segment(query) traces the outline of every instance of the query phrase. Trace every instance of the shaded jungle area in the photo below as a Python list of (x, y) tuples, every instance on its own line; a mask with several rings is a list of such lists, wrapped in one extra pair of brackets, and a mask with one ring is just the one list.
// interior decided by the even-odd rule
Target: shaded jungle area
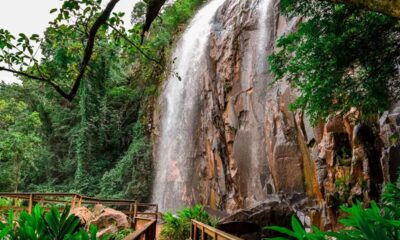
[[(154, 104), (162, 80), (168, 73), (167, 65), (173, 42), (202, 1), (198, 0), (184, 0), (167, 7), (159, 19), (154, 22), (151, 33), (144, 44), (140, 46), (142, 26), (141, 22), (144, 17), (146, 6), (144, 2), (137, 4), (132, 12), (132, 21), (138, 22), (133, 29), (125, 30), (121, 21), (122, 13), (112, 15), (98, 32), (93, 55), (76, 97), (71, 101), (64, 99), (46, 82), (22, 76), (23, 84), (0, 84), (0, 148), (1, 170), (0, 191), (79, 192), (92, 196), (101, 196), (111, 198), (130, 198), (147, 201), (150, 193), (152, 174), (150, 127)], [(67, 89), (70, 82), (79, 69), (79, 61), (83, 53), (88, 27), (100, 13), (100, 1), (65, 1), (63, 7), (57, 13), (55, 21), (50, 24), (40, 45), (43, 56), (40, 62), (33, 58), (33, 42), (39, 42), (38, 36), (13, 36), (6, 30), (0, 30), (0, 61), (16, 69), (21, 69), (28, 74), (50, 78), (62, 88)], [(68, 22), (73, 18), (79, 19), (73, 26)]]
[[(157, 100), (163, 81), (172, 73), (170, 69), (172, 48), (185, 28), (187, 23), (206, 0), (178, 0), (168, 6), (156, 17), (142, 44), (143, 23), (149, 10), (158, 1), (141, 1), (132, 10), (133, 29), (125, 29), (121, 18), (123, 13), (111, 13), (99, 26), (94, 39), (92, 29), (103, 15), (101, 0), (65, 0), (62, 9), (51, 11), (55, 18), (49, 25), (42, 40), (36, 35), (28, 36), (21, 34), (14, 36), (4, 29), (0, 29), (0, 70), (12, 72), (21, 77), (22, 84), (0, 84), (0, 192), (74, 192), (105, 198), (134, 199), (141, 201), (150, 201), (153, 176), (153, 114), (157, 107)], [(313, 0), (281, 0), (280, 11), (289, 19), (301, 16), (296, 30), (278, 39), (275, 52), (268, 60), (276, 81), (288, 81), (298, 92), (298, 97), (291, 105), (291, 110), (304, 113), (313, 125), (350, 113), (356, 113), (351, 121), (368, 126), (374, 130), (379, 119), (400, 97), (399, 71), (400, 41), (400, 23), (396, 11), (362, 5)], [(372, 171), (385, 183), (379, 185), (364, 179), (358, 183), (363, 192), (353, 198), (348, 178), (335, 182), (343, 195), (335, 196), (335, 207), (343, 212), (340, 222), (346, 229), (325, 233), (314, 227), (308, 233), (297, 219), (293, 216), (291, 229), (269, 226), (268, 232), (282, 232), (281, 239), (372, 239), (400, 239), (400, 183), (394, 179), (387, 179)], [(90, 227), (88, 233), (77, 227), (79, 223), (73, 215), (67, 217), (69, 209), (60, 215), (55, 209), (46, 214), (38, 206), (32, 214), (20, 214), (19, 226), (35, 225), (48, 239), (96, 239), (97, 230)], [(168, 213), (164, 215), (165, 226), (162, 238), (168, 240), (186, 239), (190, 233), (192, 218), (214, 226), (218, 221), (209, 216), (200, 205), (180, 211), (177, 215)], [(0, 237), (13, 236), (8, 239), (29, 239), (24, 227), (14, 228), (12, 218), (5, 223), (0, 223)], [(398, 132), (388, 136), (390, 146), (398, 146), (400, 139)], [(344, 147), (339, 158), (345, 162), (352, 153)], [(36, 60), (34, 44), (39, 44), (43, 57)], [(52, 229), (61, 230), (60, 219), (67, 222), (58, 238)], [(90, 56), (86, 55), (90, 39), (95, 40)], [(68, 94), (73, 79), (76, 93)]]

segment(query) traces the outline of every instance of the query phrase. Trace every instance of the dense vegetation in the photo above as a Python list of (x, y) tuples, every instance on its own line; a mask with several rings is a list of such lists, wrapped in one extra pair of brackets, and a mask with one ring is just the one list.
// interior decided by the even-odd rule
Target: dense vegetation
[[(69, 213), (70, 208), (66, 207), (62, 213), (60, 214), (56, 208), (52, 208), (49, 212), (45, 213), (43, 209), (38, 205), (32, 209), (32, 214), (28, 214), (27, 212), (21, 212), (17, 220), (15, 221), (13, 212), (11, 210), (6, 223), (0, 222), (0, 239), (9, 240), (96, 240), (97, 229), (92, 224), (88, 233), (80, 226), (80, 219), (74, 215)], [(110, 239), (110, 237), (106, 236), (101, 239), (103, 240)]]
[[(49, 25), (42, 40), (37, 35), (29, 36), (23, 35), (13, 36), (5, 29), (0, 30), (0, 62), (20, 71), (23, 80), (22, 84), (0, 84), (0, 175), (0, 191), (52, 191), (81, 192), (86, 195), (145, 200), (149, 197), (152, 175), (152, 149), (149, 128), (152, 122), (153, 106), (163, 79), (170, 74), (168, 70), (172, 45), (186, 23), (203, 1), (199, 0), (179, 0), (164, 9), (163, 13), (155, 20), (144, 44), (140, 46), (142, 24), (146, 7), (146, 2), (140, 2), (132, 8), (133, 29), (125, 29), (122, 20), (123, 13), (114, 13), (98, 31), (91, 61), (80, 83), (79, 90), (73, 100), (69, 101), (62, 97), (49, 82), (36, 79), (31, 76), (42, 76), (61, 88), (65, 93), (73, 78), (79, 71), (80, 61), (88, 35), (88, 28), (94, 21), (92, 16), (100, 15), (102, 1), (94, 0), (77, 1), (66, 0), (61, 9), (51, 11), (56, 17)], [(40, 48), (43, 55), (42, 59), (34, 59), (33, 47), (35, 42), (40, 42)]]
[(176, 215), (168, 212), (163, 215), (163, 219), (165, 223), (160, 234), (160, 240), (185, 240), (190, 238), (191, 228), (191, 220), (193, 219), (204, 223), (212, 226), (216, 226), (217, 220), (210, 216), (204, 209), (202, 205), (197, 205), (192, 208), (187, 208), (180, 210), (182, 211), (177, 211)]
[[(382, 203), (380, 206), (372, 201), (370, 207), (365, 207), (359, 202), (349, 207), (345, 206), (340, 207), (346, 215), (343, 219), (339, 220), (345, 228), (337, 232), (324, 232), (315, 227), (312, 227), (312, 231), (307, 232), (296, 218), (292, 216), (292, 230), (290, 229), (274, 226), (266, 228), (279, 232), (292, 239), (305, 240), (321, 240), (332, 239), (332, 238), (340, 240), (374, 240), (378, 239), (385, 240), (389, 240), (400, 239), (400, 192), (399, 183), (396, 184), (388, 184), (382, 196)], [(286, 239), (288, 238), (279, 237), (281, 238), (273, 238), (270, 240)]]
[(302, 21), (296, 31), (279, 39), (277, 45), (280, 50), (270, 58), (272, 72), (276, 74), (276, 79), (288, 79), (294, 87), (299, 90), (299, 97), (292, 105), (292, 109), (303, 109), (314, 123), (337, 114), (345, 114), (351, 107), (355, 107), (365, 116), (378, 113), (388, 109), (390, 102), (399, 97), (398, 68), (400, 49), (400, 27), (399, 20), (382, 14), (328, 1), (285, 0), (281, 2), (282, 12), (290, 17), (303, 16)]

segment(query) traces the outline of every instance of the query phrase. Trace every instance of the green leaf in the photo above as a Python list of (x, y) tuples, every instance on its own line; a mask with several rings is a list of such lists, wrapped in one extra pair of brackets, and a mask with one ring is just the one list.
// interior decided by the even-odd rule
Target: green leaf
[(267, 226), (269, 227), (265, 227), (265, 229), (271, 230), (281, 233), (285, 234), (292, 237), (297, 238), (297, 234), (294, 232), (286, 228), (277, 226)]

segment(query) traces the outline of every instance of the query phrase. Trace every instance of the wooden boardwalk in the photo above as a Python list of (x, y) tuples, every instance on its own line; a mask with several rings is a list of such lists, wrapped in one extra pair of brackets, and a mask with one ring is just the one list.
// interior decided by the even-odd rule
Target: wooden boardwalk
[[(0, 210), (26, 211), (31, 213), (34, 206), (38, 203), (46, 210), (55, 205), (61, 210), (67, 205), (70, 205), (72, 209), (84, 206), (88, 207), (99, 204), (117, 209), (127, 215), (131, 223), (131, 227), (137, 230), (126, 237), (125, 240), (156, 240), (156, 233), (158, 217), (158, 204), (140, 203), (133, 200), (109, 199), (102, 199), (84, 196), (79, 194), (71, 193), (20, 193), (0, 192), (0, 198), (7, 198), (13, 200), (13, 205), (0, 207)], [(192, 219), (191, 240), (243, 240), (239, 238)]]

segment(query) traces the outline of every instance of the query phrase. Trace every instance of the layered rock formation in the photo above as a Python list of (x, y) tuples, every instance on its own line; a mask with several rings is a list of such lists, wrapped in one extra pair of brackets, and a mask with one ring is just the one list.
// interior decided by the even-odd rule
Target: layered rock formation
[(206, 53), (207, 61), (201, 68), (201, 75), (198, 79), (201, 85), (199, 97), (192, 107), (200, 110), (200, 114), (193, 121), (194, 128), (187, 141), (194, 141), (196, 145), (195, 151), (191, 153), (190, 168), (177, 166), (177, 170), (170, 173), (170, 179), (178, 172), (190, 173), (190, 186), (183, 192), (170, 193), (183, 197), (185, 203), (202, 203), (216, 209), (232, 213), (242, 208), (256, 208), (272, 198), (282, 198), (283, 203), (285, 196), (299, 195), (310, 200), (298, 210), (305, 212), (313, 224), (323, 227), (335, 227), (339, 213), (337, 206), (355, 199), (367, 200), (378, 198), (383, 183), (396, 178), (400, 149), (399, 140), (400, 110), (398, 106), (383, 114), (381, 119), (373, 119), (362, 125), (358, 124), (359, 114), (355, 109), (343, 117), (338, 117), (313, 128), (302, 113), (289, 111), (288, 106), (297, 95), (286, 81), (271, 85), (272, 77), (268, 74), (267, 56), (273, 52), (275, 40), (281, 35), (295, 28), (299, 19), (287, 21), (279, 15), (276, 0), (231, 0), (224, 3), (219, 9), (214, 19)]
[(81, 207), (73, 209), (71, 213), (78, 217), (81, 221), (81, 225), (85, 227), (85, 229), (89, 229), (90, 225), (96, 226), (99, 231), (97, 235), (98, 239), (107, 234), (112, 234), (116, 233), (121, 230), (130, 228), (130, 224), (128, 218), (123, 212), (97, 204), (94, 207), (92, 211), (85, 207)]

